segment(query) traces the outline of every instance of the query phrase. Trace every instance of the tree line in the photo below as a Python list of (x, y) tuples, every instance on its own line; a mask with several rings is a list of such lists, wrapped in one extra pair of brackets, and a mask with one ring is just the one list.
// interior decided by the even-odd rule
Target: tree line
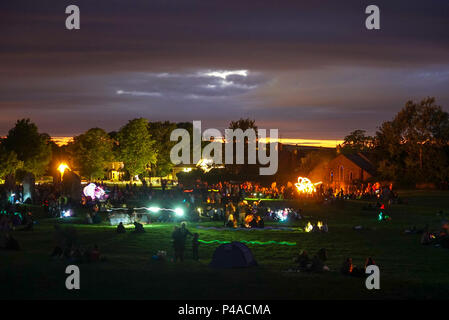
[(20, 179), (26, 173), (31, 173), (37, 177), (53, 173), (59, 162), (67, 162), (71, 168), (75, 168), (83, 177), (91, 180), (104, 178), (108, 165), (115, 161), (123, 162), (125, 171), (130, 178), (150, 172), (154, 176), (165, 176), (171, 171), (172, 165), (169, 156), (169, 152), (174, 142), (170, 142), (170, 132), (179, 127), (189, 129), (189, 123), (151, 122), (143, 118), (137, 118), (130, 121), (116, 132), (107, 132), (100, 128), (92, 128), (77, 136), (68, 144), (60, 147), (53, 142), (48, 134), (38, 132), (37, 126), (28, 119), (18, 120), (15, 125), (1, 141), (0, 146), (0, 178), (13, 175)]
[[(77, 136), (67, 145), (59, 146), (53, 142), (48, 134), (39, 132), (38, 127), (29, 119), (19, 119), (13, 128), (9, 130), (7, 136), (0, 141), (0, 178), (13, 177), (20, 181), (28, 172), (37, 177), (53, 174), (60, 163), (67, 163), (69, 167), (79, 172), (81, 176), (89, 180), (104, 179), (107, 169), (113, 161), (123, 163), (126, 175), (126, 179), (131, 180), (136, 176), (142, 177), (147, 176), (163, 177), (169, 174), (173, 168), (173, 164), (170, 159), (170, 151), (176, 142), (170, 140), (171, 132), (178, 128), (186, 129), (192, 136), (193, 128), (192, 123), (186, 122), (175, 123), (167, 121), (161, 122), (151, 122), (144, 118), (132, 119), (117, 131), (108, 132), (100, 128), (92, 128)], [(241, 119), (230, 123), (230, 128), (240, 128), (244, 130), (255, 127), (254, 120), (248, 119)], [(203, 141), (203, 146), (207, 143)]]
[[(39, 177), (52, 172), (60, 162), (68, 162), (71, 167), (77, 169), (83, 177), (91, 180), (104, 178), (108, 165), (114, 161), (122, 162), (128, 179), (138, 176), (153, 176), (162, 177), (171, 172), (173, 165), (170, 160), (170, 151), (175, 142), (170, 141), (170, 133), (177, 128), (185, 128), (192, 134), (192, 123), (151, 122), (144, 118), (132, 119), (117, 131), (107, 132), (100, 128), (93, 128), (77, 136), (67, 145), (59, 147), (53, 142), (48, 134), (38, 132), (37, 126), (28, 119), (18, 120), (15, 125), (0, 142), (0, 178), (14, 176), (20, 180), (27, 172)], [(449, 179), (449, 114), (436, 104), (434, 98), (428, 97), (419, 102), (408, 101), (392, 120), (383, 122), (373, 136), (366, 135), (366, 130), (355, 130), (345, 137), (342, 145), (338, 148), (336, 152), (349, 153), (363, 152), (376, 166), (379, 179), (390, 180), (406, 186), (412, 186), (418, 183), (431, 183), (447, 188)], [(301, 162), (299, 171), (309, 171), (324, 159), (329, 160), (332, 156), (328, 151), (309, 153)], [(253, 119), (241, 119), (230, 123), (229, 128), (245, 130), (249, 128), (258, 129)], [(226, 167), (227, 171), (233, 172), (236, 177), (251, 171), (247, 166), (232, 165)], [(215, 178), (223, 177), (223, 172)]]

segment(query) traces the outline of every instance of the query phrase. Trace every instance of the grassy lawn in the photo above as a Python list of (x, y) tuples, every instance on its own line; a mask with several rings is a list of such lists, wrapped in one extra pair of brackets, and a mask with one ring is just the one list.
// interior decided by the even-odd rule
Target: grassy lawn
[[(407, 235), (402, 232), (407, 226), (416, 225), (419, 229), (427, 223), (437, 229), (442, 218), (435, 214), (441, 209), (449, 214), (449, 192), (433, 191), (407, 191), (399, 194), (410, 202), (406, 205), (394, 205), (389, 211), (392, 222), (376, 222), (377, 211), (362, 211), (363, 201), (347, 201), (344, 209), (308, 204), (303, 207), (306, 218), (296, 226), (303, 226), (308, 220), (327, 219), (329, 227), (329, 234), (274, 230), (254, 231), (213, 230), (197, 229), (198, 223), (188, 222), (189, 231), (200, 233), (200, 239), (236, 240), (283, 241), (297, 242), (297, 246), (265, 245), (249, 245), (260, 266), (253, 268), (229, 270), (217, 270), (207, 267), (217, 244), (200, 244), (200, 262), (190, 260), (191, 253), (188, 246), (186, 253), (188, 259), (183, 263), (153, 261), (151, 257), (158, 250), (166, 250), (171, 258), (172, 251), (170, 236), (174, 224), (156, 224), (145, 226), (146, 234), (115, 234), (115, 228), (105, 224), (92, 226), (79, 224), (72, 224), (77, 230), (81, 245), (98, 244), (107, 261), (94, 264), (80, 264), (81, 278), (81, 289), (69, 291), (65, 287), (65, 262), (50, 260), (49, 255), (54, 246), (53, 233), (54, 220), (40, 219), (33, 232), (14, 232), (23, 249), (19, 252), (0, 251), (0, 298), (55, 299), (302, 299), (360, 299), (449, 298), (449, 250), (419, 245), (420, 235)], [(324, 274), (286, 273), (281, 271), (292, 265), (292, 256), (303, 248), (313, 254), (322, 247), (328, 248), (330, 272)], [(352, 278), (341, 275), (339, 271), (343, 258), (352, 257), (355, 265), (363, 265), (366, 256), (373, 256), (381, 270), (381, 289), (369, 291), (365, 287), (363, 278)], [(351, 229), (356, 225), (363, 225), (371, 229), (358, 231)], [(202, 222), (201, 226), (222, 226), (214, 222)]]

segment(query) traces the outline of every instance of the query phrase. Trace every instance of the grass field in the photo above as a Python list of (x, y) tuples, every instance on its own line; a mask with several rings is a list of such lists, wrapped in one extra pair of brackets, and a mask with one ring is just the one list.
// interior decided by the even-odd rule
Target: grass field
[[(344, 209), (309, 204), (303, 207), (306, 218), (297, 225), (302, 226), (309, 220), (326, 219), (329, 225), (329, 234), (269, 230), (259, 231), (205, 230), (196, 228), (199, 223), (188, 223), (188, 228), (193, 232), (198, 232), (201, 239), (280, 241), (296, 242), (297, 246), (265, 245), (249, 245), (260, 266), (246, 269), (218, 270), (209, 268), (208, 264), (217, 245), (200, 244), (200, 262), (190, 260), (190, 251), (187, 247), (187, 260), (183, 263), (153, 261), (150, 257), (158, 250), (167, 250), (170, 257), (173, 251), (170, 236), (174, 224), (155, 224), (146, 226), (146, 234), (115, 234), (115, 228), (107, 225), (93, 225), (72, 224), (77, 230), (81, 245), (98, 244), (107, 261), (93, 264), (80, 264), (81, 290), (70, 290), (65, 289), (65, 262), (50, 260), (49, 255), (53, 247), (53, 226), (55, 220), (41, 219), (33, 232), (16, 232), (15, 236), (22, 246), (22, 251), (14, 252), (0, 251), (0, 299), (242, 299), (436, 299), (449, 298), (449, 250), (419, 245), (420, 235), (404, 235), (403, 230), (412, 224), (422, 228), (426, 223), (437, 229), (442, 218), (435, 214), (440, 210), (449, 212), (449, 192), (435, 191), (400, 191), (400, 196), (408, 200), (408, 205), (395, 205), (388, 211), (393, 220), (387, 223), (376, 222), (376, 211), (364, 211), (361, 207), (367, 203), (360, 201), (347, 201)], [(292, 265), (292, 256), (303, 248), (313, 254), (322, 247), (328, 248), (330, 272), (322, 274), (296, 273), (286, 273), (281, 271)], [(339, 271), (343, 258), (352, 257), (355, 265), (363, 265), (366, 256), (373, 256), (380, 267), (381, 290), (366, 290), (363, 278), (352, 278), (341, 275)], [(371, 230), (353, 231), (355, 225), (370, 226)], [(220, 226), (220, 223), (202, 222), (203, 226)]]

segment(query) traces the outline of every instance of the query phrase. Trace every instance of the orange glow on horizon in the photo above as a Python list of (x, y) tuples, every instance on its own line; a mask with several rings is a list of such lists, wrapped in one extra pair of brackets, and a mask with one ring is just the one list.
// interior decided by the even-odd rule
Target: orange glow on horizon
[[(279, 138), (278, 137), (277, 142), (284, 144), (294, 145), (309, 146), (317, 147), (336, 148), (338, 144), (342, 144), (345, 140), (340, 140), (318, 139), (311, 139), (291, 138)], [(261, 141), (263, 142), (268, 141), (269, 143), (270, 139), (268, 138), (266, 139), (262, 139)]]
[[(277, 138), (277, 142), (284, 144), (295, 145), (308, 146), (317, 147), (334, 148), (338, 145), (343, 143), (345, 141), (343, 140), (319, 139), (313, 139), (291, 138)], [(67, 137), (59, 136), (57, 137), (53, 137), (50, 139), (58, 145), (58, 146), (62, 146), (67, 144), (72, 141), (73, 141), (73, 137)], [(261, 139), (261, 142), (271, 141), (268, 137), (265, 139)]]
[(66, 145), (72, 141), (73, 141), (73, 137), (51, 137), (51, 141), (55, 142), (58, 146), (61, 146)]

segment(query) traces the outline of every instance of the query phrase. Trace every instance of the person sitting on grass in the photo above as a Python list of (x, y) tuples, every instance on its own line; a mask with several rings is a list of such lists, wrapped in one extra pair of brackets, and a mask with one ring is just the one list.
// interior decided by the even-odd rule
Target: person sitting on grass
[(345, 275), (351, 275), (354, 267), (352, 262), (352, 258), (350, 258), (348, 257), (343, 263), (341, 269), (341, 273)]
[(126, 230), (123, 224), (123, 222), (120, 222), (117, 226), (116, 232), (120, 234), (125, 233), (126, 233)]
[(307, 270), (308, 271), (318, 272), (329, 271), (329, 267), (325, 265), (325, 261), (327, 260), (327, 252), (325, 248), (321, 248), (313, 258), (312, 258), (310, 266)]
[(134, 222), (135, 229), (134, 232), (137, 233), (145, 233), (145, 230), (142, 224), (138, 222)]
[(298, 266), (300, 270), (308, 270), (310, 267), (312, 263), (311, 259), (310, 259), (306, 250), (303, 250), (300, 255), (298, 255), (295, 259), (294, 257), (294, 262), (297, 263)]
[(347, 275), (359, 277), (357, 276), (363, 276), (364, 274), (364, 270), (361, 269), (354, 265), (353, 266), (352, 259), (353, 258), (348, 257), (343, 263), (341, 270), (342, 274)]
[(376, 264), (373, 258), (372, 257), (368, 257), (366, 260), (365, 265), (365, 270), (366, 272), (366, 268), (371, 265), (376, 265)]

